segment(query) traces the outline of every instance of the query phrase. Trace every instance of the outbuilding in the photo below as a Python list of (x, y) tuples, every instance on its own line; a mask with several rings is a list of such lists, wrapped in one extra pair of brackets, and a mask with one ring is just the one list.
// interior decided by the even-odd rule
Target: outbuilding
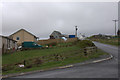
[(0, 34), (0, 41), (1, 39), (0, 46), (0, 52), (5, 53), (9, 53), (15, 51), (17, 48), (17, 41), (14, 40), (9, 38), (10, 37), (2, 36)]

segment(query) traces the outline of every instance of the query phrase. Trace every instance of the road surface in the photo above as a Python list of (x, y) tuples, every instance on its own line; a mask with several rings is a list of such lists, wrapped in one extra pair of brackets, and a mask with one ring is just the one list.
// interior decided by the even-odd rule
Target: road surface
[(31, 74), (21, 76), (13, 77), (16, 78), (118, 78), (118, 48), (114, 46), (103, 44), (96, 42), (94, 42), (97, 47), (113, 55), (114, 57), (113, 59), (106, 61), (105, 61), (98, 63), (85, 65), (79, 66), (75, 66), (71, 68), (62, 69), (47, 71), (43, 72), (39, 72)]

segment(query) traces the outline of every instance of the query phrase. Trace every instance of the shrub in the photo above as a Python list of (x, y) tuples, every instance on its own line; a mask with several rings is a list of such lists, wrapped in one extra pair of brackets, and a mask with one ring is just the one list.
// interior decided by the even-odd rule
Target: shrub
[(50, 46), (51, 45), (52, 46), (56, 46), (58, 44), (56, 42), (53, 42), (48, 44)]
[(31, 68), (32, 66), (32, 64), (29, 64), (24, 67), (26, 68)]
[(78, 42), (82, 41), (80, 40), (72, 42), (72, 45), (74, 45), (78, 44)]
[(23, 69), (21, 68), (17, 65), (15, 65), (14, 68), (14, 70), (19, 71), (21, 71)]
[(39, 58), (35, 58), (33, 62), (35, 66), (36, 65), (39, 66), (37, 65), (42, 64), (42, 60)]
[(90, 47), (95, 46), (93, 42), (92, 44), (92, 41), (86, 40), (80, 40), (82, 41), (78, 41), (77, 46), (81, 48)]
[(2, 71), (6, 71), (14, 69), (14, 66), (12, 65), (5, 65), (3, 66), (2, 67)]

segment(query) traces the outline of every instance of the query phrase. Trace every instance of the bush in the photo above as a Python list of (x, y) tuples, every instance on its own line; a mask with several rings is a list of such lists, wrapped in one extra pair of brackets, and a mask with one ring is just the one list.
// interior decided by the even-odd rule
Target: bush
[(72, 46), (73, 45), (79, 44), (77, 43), (81, 41), (82, 40), (79, 40), (72, 42)]
[(49, 43), (48, 46), (52, 45), (50, 46), (56, 46), (58, 44), (55, 42), (51, 42), (53, 43)]
[(80, 40), (82, 41), (78, 41), (77, 46), (81, 48), (90, 47), (95, 46), (93, 42), (92, 44), (92, 41), (86, 40)]
[(42, 64), (42, 60), (39, 58), (35, 58), (33, 62), (35, 66), (36, 65), (39, 66), (37, 65)]
[(3, 66), (2, 67), (2, 71), (6, 71), (14, 69), (14, 66), (12, 65), (5, 65)]

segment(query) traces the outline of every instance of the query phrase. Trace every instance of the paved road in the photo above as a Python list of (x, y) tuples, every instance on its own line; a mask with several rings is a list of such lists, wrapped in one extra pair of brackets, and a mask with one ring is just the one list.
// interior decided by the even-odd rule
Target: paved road
[(49, 71), (42, 72), (30, 74), (22, 76), (14, 77), (17, 78), (118, 78), (118, 48), (113, 46), (103, 44), (95, 42), (94, 42), (97, 47), (113, 55), (114, 57), (114, 58), (108, 61), (106, 61), (98, 63), (86, 65), (80, 66), (76, 66), (71, 68), (61, 69)]

